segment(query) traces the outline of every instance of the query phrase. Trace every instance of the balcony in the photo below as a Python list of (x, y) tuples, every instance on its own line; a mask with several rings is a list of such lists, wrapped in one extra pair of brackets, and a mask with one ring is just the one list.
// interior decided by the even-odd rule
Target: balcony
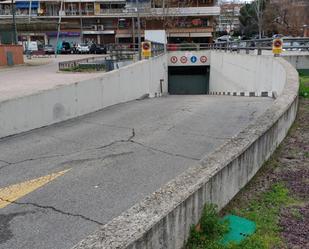
[(197, 28), (170, 28), (166, 30), (170, 33), (211, 33), (213, 32), (213, 28), (211, 27), (199, 27)]
[(160, 16), (164, 15), (169, 16), (219, 16), (220, 14), (220, 7), (215, 6), (213, 7), (197, 7), (177, 8), (170, 8), (166, 9), (160, 8), (155, 8), (151, 9), (152, 14), (156, 16)]
[[(220, 14), (220, 7), (214, 6), (216, 7), (199, 7), (177, 8), (169, 8), (165, 9), (161, 8), (155, 8), (147, 9), (139, 11), (139, 13), (141, 17), (157, 16), (191, 16), (219, 16)], [(100, 11), (96, 13), (95, 14), (99, 16), (122, 17), (132, 17), (137, 15), (137, 13), (135, 12), (128, 11), (125, 9), (100, 9)]]
[[(157, 8), (145, 9), (139, 12), (140, 16), (145, 17), (154, 16), (152, 17), (167, 16), (178, 17), (185, 16), (218, 16), (220, 13), (220, 8), (215, 6), (216, 7), (199, 7), (177, 8), (167, 8), (165, 9), (161, 8)], [(78, 17), (85, 16), (83, 17), (91, 16), (114, 17), (135, 17), (138, 13), (128, 11), (125, 9), (118, 8), (114, 8), (99, 9), (91, 7), (92, 8), (86, 8), (82, 7), (81, 12), (76, 8), (67, 8), (60, 14), (64, 17)], [(57, 12), (55, 8), (53, 11), (46, 9), (40, 13), (36, 14), (41, 17), (54, 17), (59, 16), (59, 7)], [(11, 15), (11, 11), (7, 9), (0, 9), (0, 15)], [(24, 15), (23, 13), (19, 13), (17, 9), (16, 15)]]

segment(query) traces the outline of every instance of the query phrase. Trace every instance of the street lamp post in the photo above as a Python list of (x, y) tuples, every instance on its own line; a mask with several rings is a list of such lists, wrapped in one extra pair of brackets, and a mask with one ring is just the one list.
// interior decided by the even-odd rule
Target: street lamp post
[(15, 9), (14, 0), (11, 0), (12, 10), (12, 17), (13, 25), (12, 23), (13, 37), (13, 41), (15, 45), (18, 44), (17, 29), (16, 20), (15, 13)]
[(137, 26), (138, 30), (138, 60), (141, 60), (141, 27), (140, 18), (140, 14), (138, 9), (136, 9), (137, 11), (137, 24), (138, 28)]
[[(136, 8), (126, 8), (126, 13), (136, 13), (137, 23), (138, 42), (138, 60), (141, 60), (141, 30), (140, 13), (140, 8), (134, 7)], [(135, 44), (135, 34), (133, 34), (133, 40), (134, 38), (133, 44)], [(135, 17), (132, 17), (132, 20), (134, 20)], [(133, 21), (132, 23), (132, 25), (135, 25)], [(133, 27), (133, 32), (135, 32), (135, 30)]]
[(29, 6), (29, 10), (28, 21), (30, 24), (31, 19), (32, 5), (32, 0), (30, 0)]
[(61, 28), (61, 20), (62, 14), (63, 4), (63, 0), (62, 0), (60, 6), (59, 17), (58, 22), (57, 35), (56, 42), (55, 57), (57, 57), (59, 37)]

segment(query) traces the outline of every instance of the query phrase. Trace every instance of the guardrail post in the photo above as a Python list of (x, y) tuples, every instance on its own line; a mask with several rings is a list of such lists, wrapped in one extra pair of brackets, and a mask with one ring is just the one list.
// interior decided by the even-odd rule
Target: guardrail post
[(258, 46), (257, 55), (262, 55), (261, 44), (262, 43), (258, 42)]

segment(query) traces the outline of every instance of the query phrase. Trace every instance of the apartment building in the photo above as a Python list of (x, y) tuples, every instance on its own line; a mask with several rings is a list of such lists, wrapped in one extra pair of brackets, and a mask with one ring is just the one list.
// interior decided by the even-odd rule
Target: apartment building
[(239, 31), (240, 27), (240, 23), (239, 18), (240, 14), (240, 10), (244, 4), (243, 3), (225, 2), (225, 1), (220, 3), (220, 15), (218, 19), (218, 23), (216, 29), (217, 31), (221, 32), (225, 32), (229, 34), (235, 31)]
[[(60, 39), (73, 43), (77, 43), (91, 41), (101, 44), (114, 43), (131, 43), (137, 39), (138, 24), (137, 20), (140, 20), (141, 36), (144, 37), (144, 30), (152, 30), (165, 29), (169, 42), (211, 42), (214, 30), (214, 21), (220, 13), (220, 8), (216, 0), (61, 0), (51, 0), (29, 1), (14, 0), (18, 34), (19, 41), (32, 40), (39, 40), (43, 43), (47, 43), (55, 45), (57, 33), (57, 23), (61, 17)], [(0, 24), (7, 29), (11, 29), (12, 11), (11, 0), (0, 0)]]

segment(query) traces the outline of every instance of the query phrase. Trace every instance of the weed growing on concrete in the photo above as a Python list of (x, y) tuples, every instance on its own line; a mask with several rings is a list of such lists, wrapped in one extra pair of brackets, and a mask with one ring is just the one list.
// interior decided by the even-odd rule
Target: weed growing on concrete
[(210, 249), (210, 248), (214, 249), (218, 249), (222, 248), (219, 242), (223, 235), (228, 232), (228, 222), (221, 222), (218, 213), (216, 205), (211, 204), (207, 204), (204, 208), (200, 222), (197, 226), (192, 226), (189, 239), (187, 243), (187, 249)]

